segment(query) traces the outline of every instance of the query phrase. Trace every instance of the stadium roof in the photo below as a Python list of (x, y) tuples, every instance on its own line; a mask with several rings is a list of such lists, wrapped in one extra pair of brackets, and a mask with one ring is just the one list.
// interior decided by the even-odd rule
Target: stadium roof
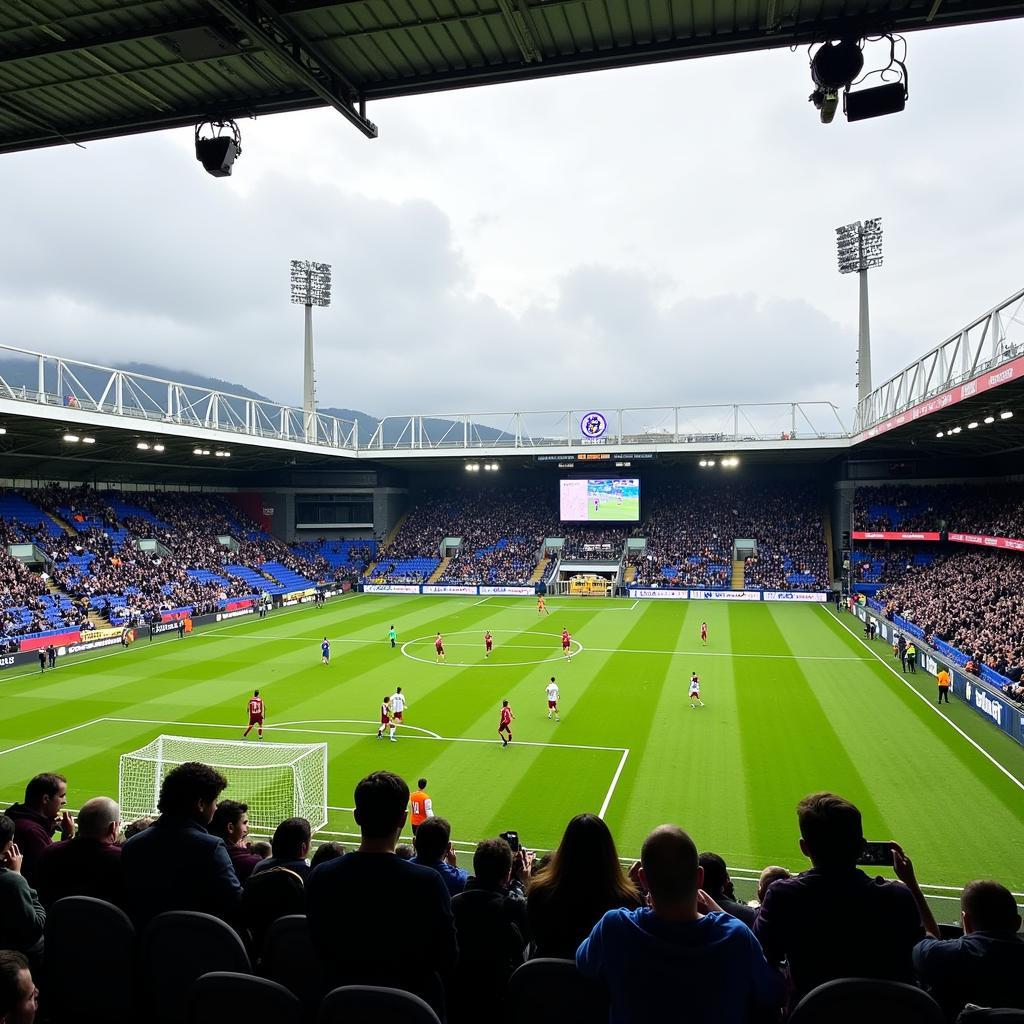
[(1024, 0), (617, 0), (115, 0), (10, 0), (0, 6), (0, 153), (194, 124), (212, 116), (237, 117), (332, 106), (370, 137), (377, 131), (364, 112), (367, 100), (621, 66), (808, 43), (852, 33), (898, 32), (1024, 16)]

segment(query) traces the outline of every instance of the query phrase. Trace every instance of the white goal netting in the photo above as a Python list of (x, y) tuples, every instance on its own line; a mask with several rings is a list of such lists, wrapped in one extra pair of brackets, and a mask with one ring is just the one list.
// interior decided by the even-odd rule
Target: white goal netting
[(295, 816), (306, 817), (314, 831), (324, 828), (327, 822), (327, 745), (212, 740), (161, 735), (142, 748), (121, 755), (119, 766), (119, 801), (124, 821), (158, 814), (157, 804), (162, 781), (172, 768), (186, 762), (201, 762), (218, 770), (229, 782), (221, 798), (248, 803), (250, 828), (254, 833), (270, 835), (282, 820)]

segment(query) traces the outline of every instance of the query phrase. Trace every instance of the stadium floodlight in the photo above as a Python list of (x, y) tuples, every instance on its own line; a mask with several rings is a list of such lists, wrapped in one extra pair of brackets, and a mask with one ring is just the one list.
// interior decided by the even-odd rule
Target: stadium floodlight
[(150, 449), (150, 445), (146, 442), (142, 441), (138, 441), (135, 447), (139, 450), (145, 451)]
[(193, 449), (193, 454), (199, 456), (203, 455), (202, 454), (202, 449), (197, 447)]
[(96, 440), (94, 437), (88, 436), (83, 436), (80, 441), (84, 444), (94, 444)]
[(994, 417), (990, 415), (985, 417), (983, 422), (987, 425), (994, 423)]
[(68, 443), (77, 443), (80, 441), (80, 437), (77, 435), (69, 433), (63, 434), (63, 440)]
[(304, 437), (309, 442), (316, 442), (316, 386), (314, 364), (312, 321), (312, 306), (329, 307), (331, 299), (331, 268), (329, 264), (310, 261), (291, 260), (291, 302), (305, 306), (304, 379)]
[(939, 430), (936, 434), (936, 438), (942, 438), (945, 436), (944, 431)]
[(972, 421), (968, 423), (968, 429), (976, 429), (979, 425), (979, 421)]
[(7, 432), (6, 428), (2, 427), (0, 427), (0, 436), (5, 435)]
[(1000, 420), (1006, 420), (1012, 418), (1014, 414), (1012, 411), (1007, 410), (1000, 413)]
[(961, 426), (958, 425), (950, 432), (954, 434), (959, 434), (962, 430)]
[(153, 450), (158, 453), (165, 451), (165, 445), (158, 443), (152, 446)]
[(871, 355), (867, 271), (871, 268), (880, 267), (883, 262), (881, 218), (873, 218), (845, 225), (836, 229), (838, 270), (842, 274), (858, 272), (860, 283), (858, 353), (857, 369), (858, 401), (863, 401), (871, 394)]

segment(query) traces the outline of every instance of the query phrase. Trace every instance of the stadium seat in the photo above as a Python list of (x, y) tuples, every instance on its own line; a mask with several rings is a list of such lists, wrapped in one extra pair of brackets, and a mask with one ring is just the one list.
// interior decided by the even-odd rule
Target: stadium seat
[(45, 928), (45, 976), (46, 1006), (49, 1019), (56, 1024), (67, 1022), (90, 1024), (110, 1021), (111, 993), (117, 992), (128, 1006), (134, 1005), (131, 970), (125, 968), (133, 962), (136, 932), (127, 915), (117, 907), (102, 900), (83, 896), (71, 896), (59, 900), (48, 910)]
[(537, 958), (522, 965), (513, 973), (508, 986), (508, 1020), (514, 1024), (600, 1024), (608, 1020), (608, 999), (601, 987), (583, 977), (577, 970), (574, 961), (551, 958)]
[(885, 980), (851, 978), (836, 980), (820, 985), (801, 1000), (789, 1018), (789, 1024), (942, 1024), (944, 1018), (938, 1004), (924, 991), (911, 985)]
[(1024, 1024), (1024, 1010), (1020, 1009), (998, 1008), (985, 1008), (969, 1005), (960, 1013), (957, 1019), (957, 1024)]
[(291, 915), (277, 919), (268, 930), (262, 952), (261, 974), (283, 985), (299, 999), (310, 1017), (328, 990), (327, 978), (318, 953), (312, 942), (305, 915)]
[(333, 990), (324, 998), (316, 1019), (318, 1024), (360, 1024), (371, 1021), (375, 1024), (440, 1024), (438, 1016), (426, 1002), (416, 995), (397, 989), (369, 986), (344, 986)]
[(258, 951), (262, 950), (270, 927), (279, 918), (301, 914), (305, 909), (304, 885), (301, 878), (293, 872), (283, 868), (275, 868), (251, 875), (243, 887), (242, 902), (242, 918), (252, 940), (251, 949)]
[(200, 977), (212, 971), (224, 971), (247, 974), (251, 973), (251, 963), (242, 941), (232, 928), (212, 915), (189, 911), (170, 911), (156, 916), (144, 932), (139, 960), (140, 986), (155, 1020), (161, 1024), (179, 1024), (185, 1017), (190, 986)]
[(251, 1024), (301, 1024), (302, 1008), (298, 999), (283, 986), (274, 981), (249, 975), (229, 972), (210, 972), (198, 978), (191, 987), (188, 996), (187, 1024), (221, 1024), (236, 1017), (243, 1007), (245, 1020)]

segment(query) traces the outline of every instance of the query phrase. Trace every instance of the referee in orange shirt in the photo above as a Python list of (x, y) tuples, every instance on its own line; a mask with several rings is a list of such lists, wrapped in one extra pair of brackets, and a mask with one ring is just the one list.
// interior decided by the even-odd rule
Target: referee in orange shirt
[(417, 790), (410, 796), (410, 819), (412, 831), (415, 836), (420, 825), (429, 818), (433, 817), (432, 800), (426, 791), (427, 783), (427, 778), (419, 778), (417, 785)]
[(949, 704), (949, 693), (951, 682), (950, 673), (944, 666), (939, 669), (937, 674), (938, 692), (938, 705), (944, 702)]

